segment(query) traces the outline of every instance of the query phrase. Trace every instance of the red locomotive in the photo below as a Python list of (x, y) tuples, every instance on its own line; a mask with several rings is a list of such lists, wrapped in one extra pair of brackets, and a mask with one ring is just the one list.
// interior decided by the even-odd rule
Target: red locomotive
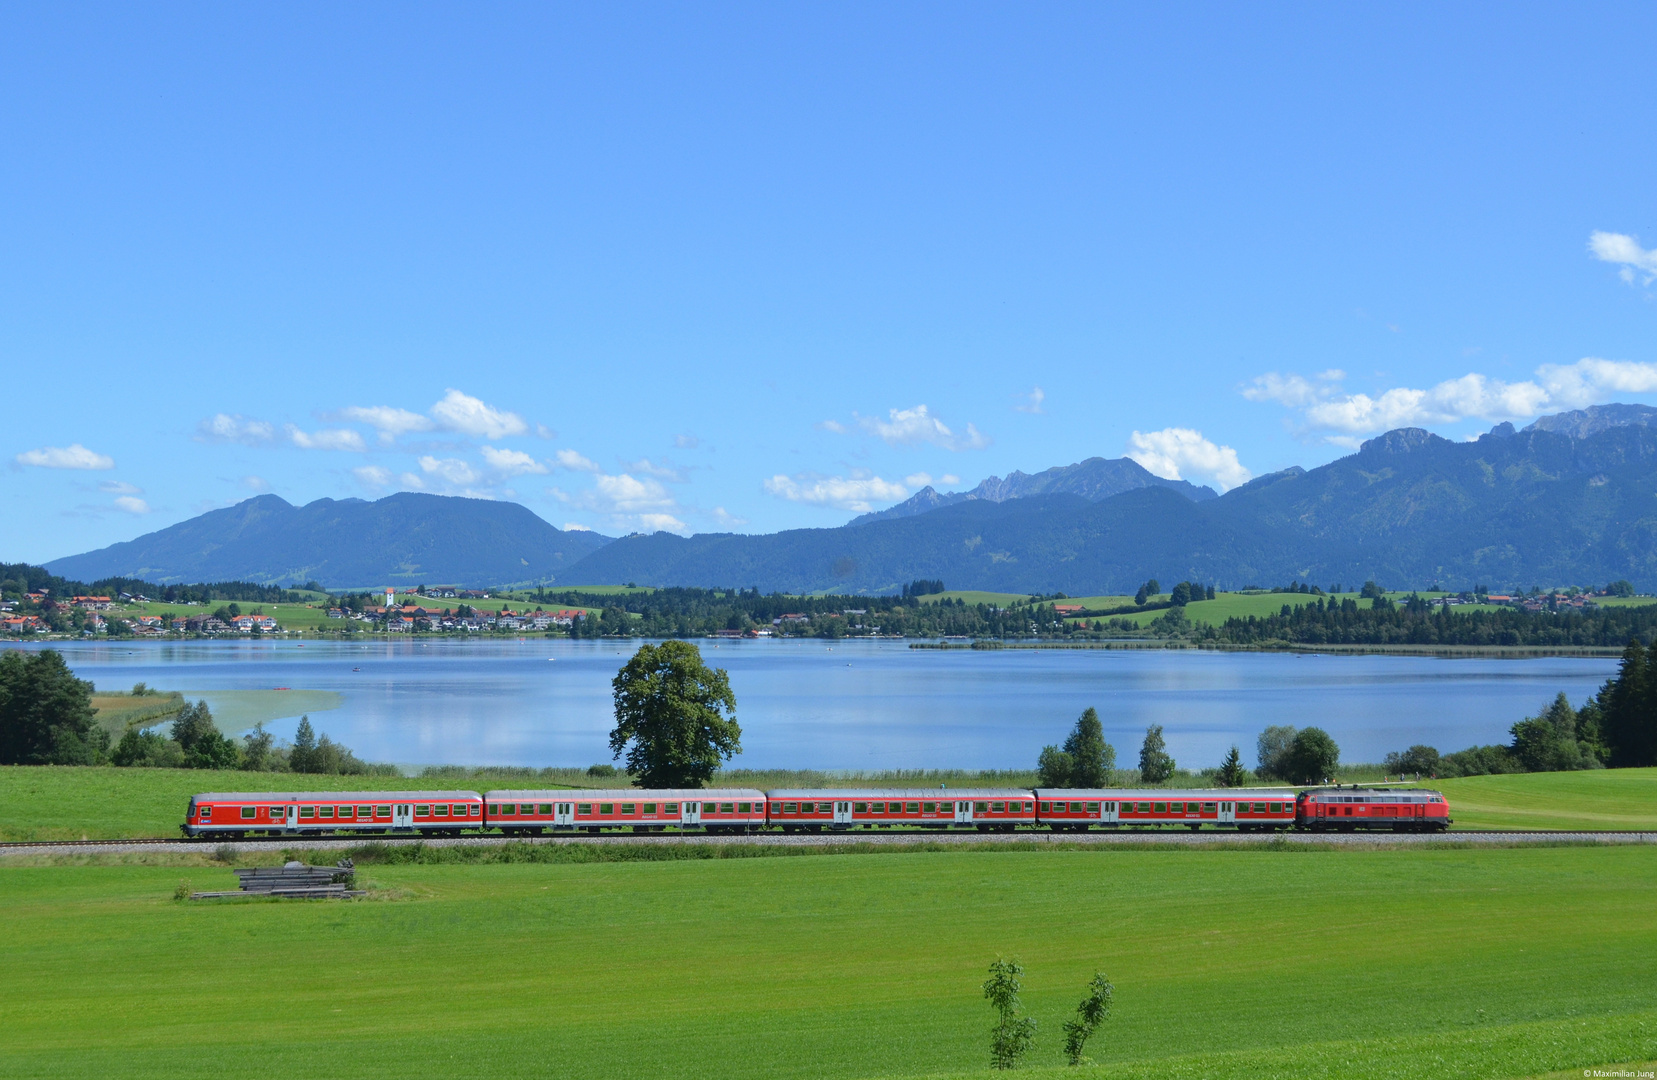
[(1295, 819), (1297, 827), (1314, 831), (1386, 830), (1391, 831), (1444, 831), (1452, 823), (1447, 802), (1441, 792), (1414, 788), (1310, 788), (1297, 796)]

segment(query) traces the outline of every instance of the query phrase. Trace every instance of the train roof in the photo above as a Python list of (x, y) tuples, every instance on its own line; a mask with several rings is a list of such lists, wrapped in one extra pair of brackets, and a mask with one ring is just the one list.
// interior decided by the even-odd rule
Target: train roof
[(1208, 788), (1204, 789), (1037, 789), (1036, 795), (1042, 800), (1124, 800), (1141, 801), (1246, 799), (1261, 798), (1293, 801), (1296, 792), (1289, 789), (1228, 788), (1224, 789)]
[(763, 801), (766, 796), (760, 790), (744, 788), (661, 789), (624, 788), (620, 789), (498, 789), (487, 792), (485, 798), (489, 801), (582, 801), (705, 800), (709, 799)]
[(826, 789), (775, 789), (766, 793), (771, 800), (911, 800), (1002, 799), (1027, 799), (1033, 797), (1030, 789), (948, 788), (830, 788)]
[(420, 791), (416, 790), (375, 791), (246, 792), (215, 792), (199, 793), (193, 796), (195, 801), (290, 802), (378, 802), (427, 800), (435, 802), (451, 801), (455, 798), (481, 800), (482, 796), (478, 792), (455, 790)]
[(1395, 800), (1402, 796), (1442, 796), (1442, 792), (1435, 789), (1409, 787), (1387, 788), (1366, 787), (1362, 788), (1347, 786), (1338, 788), (1334, 787), (1324, 787), (1307, 789), (1305, 794), (1311, 796), (1337, 795), (1344, 797), (1375, 796), (1383, 800)]

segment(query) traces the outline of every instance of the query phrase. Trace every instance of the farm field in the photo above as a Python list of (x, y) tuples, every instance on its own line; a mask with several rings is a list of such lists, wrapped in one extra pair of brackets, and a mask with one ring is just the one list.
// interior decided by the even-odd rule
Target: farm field
[(1507, 828), (1648, 830), (1657, 828), (1657, 767), (1573, 772), (1516, 774), (1454, 778), (1429, 782), (1449, 799), (1455, 829), (1502, 829)]
[(954, 601), (959, 600), (969, 606), (984, 604), (1005, 607), (1028, 601), (1030, 594), (1020, 593), (1008, 593), (972, 590), (949, 590), (942, 593), (927, 595), (921, 598), (921, 603), (935, 603), (945, 600)]
[[(1329, 1077), (1526, 1076), (1653, 1057), (1657, 1017), (1651, 1001), (1657, 851), (1646, 848), (1446, 850), (919, 852), (613, 863), (368, 865), (358, 874), (382, 899), (359, 902), (181, 902), (170, 899), (182, 876), (199, 890), (233, 887), (227, 868), (148, 865), (0, 866), (0, 903), (8, 913), (8, 946), (0, 952), (9, 1075), (39, 1077), (223, 1076), (228, 1053), (269, 1077), (358, 1076), (533, 1077), (843, 1078), (938, 1075), (986, 1076), (989, 1011), (979, 992), (988, 962), (1003, 954), (1026, 966), (1024, 1003), (1041, 1027), (1031, 1064), (1054, 1076)], [(1102, 1069), (1062, 1070), (1060, 1027), (1096, 969), (1116, 984), (1116, 1007), (1089, 1050)]]
[[(1194, 623), (1219, 624), (1232, 617), (1263, 616), (1277, 614), (1285, 604), (1298, 607), (1321, 598), (1310, 594), (1294, 593), (1216, 593), (1216, 599), (1193, 602), (1185, 607), (1186, 617)], [(1165, 614), (1168, 609), (1138, 612), (1121, 617), (1142, 626)], [(1359, 599), (1358, 603), (1364, 607), (1372, 606), (1371, 600)], [(1336, 599), (1357, 598), (1343, 592)], [(1131, 603), (1132, 596), (1125, 600)]]

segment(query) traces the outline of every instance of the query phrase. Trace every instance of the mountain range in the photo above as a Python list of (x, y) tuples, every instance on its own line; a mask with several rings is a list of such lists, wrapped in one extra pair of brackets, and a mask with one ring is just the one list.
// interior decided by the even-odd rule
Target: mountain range
[(586, 555), (611, 541), (592, 532), (559, 530), (517, 503), (401, 492), (376, 501), (320, 499), (297, 508), (276, 495), (262, 495), (129, 541), (46, 564), (55, 574), (86, 582), (108, 576), (130, 576), (161, 584), (241, 580), (286, 585), (316, 580), (332, 587), (432, 584), (496, 585), (558, 579)]
[(1195, 580), (1223, 587), (1305, 581), (1354, 585), (1372, 578), (1389, 586), (1506, 587), (1629, 580), (1644, 589), (1657, 588), (1657, 408), (1609, 405), (1541, 418), (1520, 432), (1504, 422), (1473, 442), (1456, 443), (1412, 427), (1366, 441), (1357, 452), (1309, 471), (1295, 466), (1224, 492), (1154, 477), (1131, 460), (1095, 458), (1036, 474), (991, 478), (969, 492), (942, 494), (929, 487), (902, 504), (835, 528), (788, 530), (770, 535), (641, 533), (614, 540), (593, 533), (558, 530), (517, 504), (404, 493), (375, 501), (321, 499), (300, 508), (268, 495), (108, 548), (47, 563), (48, 570), (82, 580), (123, 574), (159, 582), (225, 580), (294, 583), (314, 578), (334, 587), (427, 582), (749, 586), (791, 592), (887, 592), (915, 579), (943, 579), (953, 588), (1082, 594), (1131, 593), (1144, 579)]

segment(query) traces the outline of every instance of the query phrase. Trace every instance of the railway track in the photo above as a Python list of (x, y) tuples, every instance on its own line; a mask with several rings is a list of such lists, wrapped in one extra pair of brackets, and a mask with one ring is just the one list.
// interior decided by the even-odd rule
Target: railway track
[(943, 829), (914, 829), (902, 831), (830, 832), (809, 834), (769, 832), (713, 835), (692, 833), (622, 834), (561, 834), (534, 838), (478, 834), (458, 836), (314, 836), (300, 835), (229, 840), (215, 837), (192, 839), (166, 837), (0, 842), (0, 854), (80, 852), (110, 854), (146, 849), (185, 852), (212, 850), (224, 844), (240, 848), (299, 847), (327, 850), (360, 847), (367, 844), (450, 846), (496, 846), (510, 844), (750, 844), (776, 846), (818, 846), (856, 844), (901, 844), (907, 842), (1113, 844), (1153, 843), (1181, 845), (1256, 845), (1276, 840), (1291, 843), (1400, 846), (1427, 843), (1461, 842), (1466, 844), (1576, 842), (1657, 844), (1657, 832), (1606, 830), (1451, 830), (1440, 833), (1345, 832), (1303, 832), (1255, 833), (1140, 830), (1082, 833), (1029, 830), (1006, 833), (982, 833)]

